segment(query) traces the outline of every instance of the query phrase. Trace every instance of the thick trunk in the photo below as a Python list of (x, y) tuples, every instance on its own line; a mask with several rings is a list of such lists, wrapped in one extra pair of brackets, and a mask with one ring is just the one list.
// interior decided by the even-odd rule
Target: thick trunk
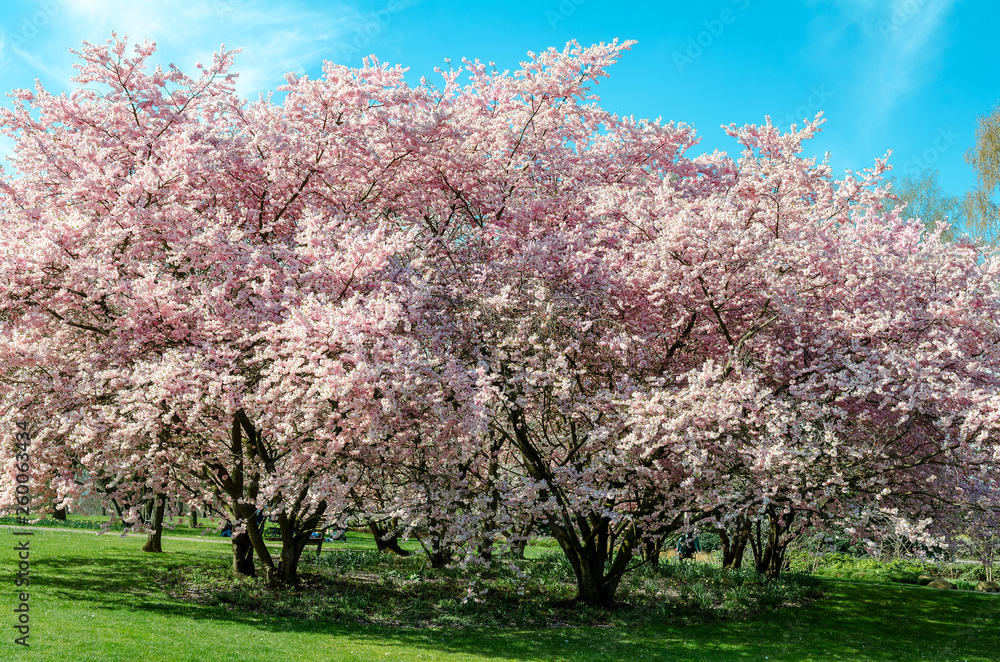
[[(554, 490), (555, 501), (563, 508), (562, 514), (550, 514), (545, 523), (573, 568), (577, 584), (577, 601), (592, 606), (611, 606), (621, 579), (635, 553), (637, 539), (634, 527), (629, 527), (619, 538), (616, 555), (609, 547), (614, 538), (609, 519), (596, 513), (577, 513), (562, 499), (560, 493)], [(525, 470), (531, 478), (551, 484), (552, 473), (544, 457), (533, 444), (523, 410), (515, 405), (509, 411), (509, 422), (514, 441), (521, 454)], [(539, 502), (549, 501), (549, 489), (542, 489), (538, 495)]]
[(248, 534), (245, 532), (233, 536), (232, 541), (233, 567), (233, 571), (236, 576), (255, 577), (256, 573), (253, 557), (254, 548)]
[(786, 544), (782, 543), (771, 548), (768, 557), (768, 565), (762, 568), (758, 568), (758, 571), (763, 573), (770, 579), (777, 579), (784, 568), (785, 560)]
[(581, 536), (554, 518), (549, 520), (549, 528), (573, 568), (577, 586), (576, 601), (592, 606), (609, 607), (614, 604), (614, 598), (622, 577), (634, 555), (637, 542), (634, 530), (630, 529), (619, 537), (617, 549), (609, 549), (609, 541), (612, 537), (609, 520), (592, 514), (589, 518), (579, 518)]
[[(272, 586), (280, 584), (291, 586), (296, 586), (299, 582), (297, 570), (300, 557), (313, 531), (320, 523), (326, 507), (325, 502), (321, 502), (315, 511), (306, 518), (290, 517), (285, 511), (278, 514), (278, 525), (281, 532), (282, 548), (277, 565), (273, 565), (267, 568), (268, 582)], [(256, 523), (252, 525), (256, 530)]]
[(428, 551), (428, 557), (432, 568), (437, 569), (445, 568), (453, 560), (453, 553), (450, 549), (439, 547), (432, 547), (430, 551)]
[(483, 538), (480, 544), (477, 548), (477, 553), (481, 560), (487, 563), (491, 562), (493, 558), (494, 546), (492, 538), (487, 533)]
[(739, 514), (735, 519), (732, 533), (724, 528), (717, 528), (716, 531), (720, 538), (722, 550), (722, 568), (727, 569), (741, 569), (746, 547), (750, 539), (751, 531), (751, 523), (750, 519)]
[(723, 568), (728, 569), (741, 569), (749, 536), (736, 539), (731, 546), (723, 550)]
[[(313, 529), (317, 526), (325, 506), (321, 507), (316, 513), (302, 521), (283, 513), (279, 514), (278, 525), (281, 532), (282, 549), (275, 563), (275, 558), (267, 547), (262, 534), (262, 527), (258, 526), (256, 511), (253, 506), (246, 504), (237, 504), (234, 509), (246, 525), (246, 531), (233, 539), (234, 555), (234, 572), (251, 576), (255, 576), (252, 557), (255, 550), (265, 573), (265, 580), (270, 586), (285, 585), (294, 586), (298, 584), (297, 568), (300, 557)], [(237, 543), (239, 539), (240, 553), (246, 555), (249, 561), (237, 567)]]
[(369, 528), (373, 535), (378, 552), (388, 553), (391, 552), (401, 556), (409, 556), (410, 552), (401, 548), (399, 545), (395, 527), (391, 529), (383, 528), (377, 523), (370, 523)]
[(190, 512), (190, 527), (195, 529), (198, 525), (198, 514), (197, 510), (192, 508)]
[(489, 480), (492, 487), (488, 507), (488, 515), (484, 520), (480, 543), (477, 550), (479, 557), (487, 564), (493, 560), (494, 544), (497, 526), (497, 515), (502, 495), (497, 487), (499, 483), (499, 462), (497, 458), (502, 446), (502, 440), (490, 430), (490, 436), (493, 441), (490, 451)]
[(644, 562), (654, 567), (658, 566), (662, 550), (663, 538), (656, 538), (654, 539), (648, 539), (643, 542), (641, 549), (641, 557)]
[(769, 508), (768, 513), (767, 526), (762, 529), (759, 519), (754, 525), (754, 531), (749, 540), (753, 551), (756, 570), (771, 579), (777, 579), (784, 568), (787, 545), (790, 540), (782, 538), (788, 530), (794, 517), (794, 512), (785, 513), (779, 516), (774, 508)]
[(428, 539), (421, 538), (420, 543), (427, 556), (432, 568), (439, 569), (446, 567), (453, 560), (453, 549), (445, 543), (442, 536), (439, 531), (435, 531), (437, 523), (431, 520), (428, 535)]
[(152, 529), (142, 550), (146, 552), (162, 553), (161, 537), (166, 501), (166, 496), (162, 494), (157, 494), (154, 498), (152, 506)]
[[(587, 546), (580, 546), (570, 556), (570, 562), (573, 567), (577, 584), (577, 592), (576, 601), (590, 606), (609, 607), (613, 606), (616, 593), (621, 579), (621, 575), (614, 575), (605, 572), (603, 554), (596, 553)], [(632, 549), (625, 553), (630, 561), (632, 557)]]
[(67, 517), (65, 508), (53, 508), (53, 519), (55, 520), (66, 521)]
[[(274, 564), (269, 551), (263, 539), (262, 534), (256, 523), (255, 508), (251, 505), (236, 501), (232, 506), (232, 520), (245, 522), (245, 532), (233, 537), (234, 571), (237, 575), (256, 576), (256, 571), (253, 559), (254, 552), (256, 551), (258, 558), (264, 569), (266, 576), (270, 576)], [(241, 561), (237, 562), (239, 552)]]
[(577, 574), (577, 591), (576, 601), (591, 606), (608, 608), (614, 606), (614, 599), (620, 578), (609, 579), (603, 576), (603, 572), (584, 560)]
[(428, 516), (426, 520), (426, 533), (418, 536), (418, 541), (429, 561), (432, 568), (439, 569), (446, 567), (452, 561), (454, 554), (454, 548), (448, 539), (447, 534), (448, 527), (445, 523), (432, 516)]
[[(477, 553), (480, 559), (487, 563), (491, 562), (493, 558), (494, 548), (494, 537), (496, 528), (495, 519), (490, 516), (484, 523), (480, 538), (480, 542), (477, 548)], [(492, 498), (498, 500), (500, 496), (496, 495)], [(493, 509), (495, 513), (495, 505)]]
[(303, 550), (309, 538), (309, 533), (297, 534), (291, 538), (287, 543), (283, 540), (282, 548), (280, 553), (279, 562), (275, 572), (271, 577), (288, 586), (296, 586), (299, 581), (297, 570), (298, 564)]

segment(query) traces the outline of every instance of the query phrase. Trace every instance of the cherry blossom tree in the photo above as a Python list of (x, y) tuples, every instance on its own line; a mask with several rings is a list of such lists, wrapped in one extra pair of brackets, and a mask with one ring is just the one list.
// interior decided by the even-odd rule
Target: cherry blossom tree
[(729, 129), (745, 148), (733, 186), (702, 200), (671, 200), (670, 209), (645, 221), (660, 248), (648, 254), (660, 311), (665, 319), (695, 318), (697, 361), (709, 361), (692, 373), (676, 373), (637, 402), (645, 407), (632, 432), (644, 454), (658, 446), (688, 459), (693, 481), (745, 535), (753, 522), (763, 519), (771, 532), (754, 543), (756, 567), (774, 577), (780, 570), (785, 543), (805, 525), (824, 525), (857, 514), (892, 513), (899, 520), (930, 515), (928, 504), (945, 498), (957, 485), (943, 478), (995, 467), (996, 447), (996, 320), (996, 261), (969, 244), (952, 246), (881, 205), (877, 183), (883, 163), (865, 176), (831, 180), (827, 166), (801, 157), (801, 143), (819, 127), (817, 122), (783, 136), (770, 125)]
[[(85, 44), (76, 80), (82, 87), (69, 96), (53, 96), (40, 87), (15, 93), (15, 109), (3, 113), (4, 128), (17, 142), (14, 161), (19, 176), (4, 181), (5, 213), (3, 296), (4, 362), (12, 376), (4, 393), (3, 416), (29, 419), (39, 443), (34, 468), (40, 479), (54, 477), (66, 498), (83, 489), (72, 479), (82, 473), (106, 481), (123, 503), (146, 487), (172, 501), (178, 498), (196, 504), (225, 504), (234, 522), (252, 515), (271, 466), (287, 453), (261, 437), (242, 403), (258, 378), (249, 362), (259, 329), (283, 319), (282, 291), (294, 299), (294, 274), (284, 256), (283, 224), (296, 213), (297, 183), (269, 176), (269, 155), (248, 130), (244, 105), (232, 94), (231, 53), (224, 50), (194, 79), (175, 69), (146, 71), (153, 45), (137, 45), (130, 57), (125, 40), (114, 39), (105, 46)], [(285, 544), (295, 548), (322, 514), (323, 506), (297, 495), (286, 503), (297, 538)], [(247, 535), (234, 536), (234, 568), (249, 575), (254, 573)], [(138, 504), (132, 502), (125, 519), (136, 521)]]

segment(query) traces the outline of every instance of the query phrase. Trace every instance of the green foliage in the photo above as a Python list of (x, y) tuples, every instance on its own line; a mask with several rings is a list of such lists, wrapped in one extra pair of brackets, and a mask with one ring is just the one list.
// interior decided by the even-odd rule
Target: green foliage
[(976, 136), (976, 145), (966, 154), (966, 160), (975, 170), (978, 179), (977, 186), (966, 196), (965, 205), (973, 230), (978, 237), (995, 244), (1000, 237), (1000, 205), (997, 198), (1000, 193), (1000, 104), (989, 113), (979, 118)]
[[(950, 195), (944, 192), (938, 181), (939, 174), (937, 170), (924, 169), (918, 172), (905, 174), (901, 179), (893, 180), (894, 188), (893, 192), (898, 198), (900, 203), (905, 203), (907, 207), (903, 213), (904, 217), (921, 219), (929, 231), (934, 231), (940, 224), (960, 225), (963, 215), (963, 203), (959, 197)], [(950, 227), (944, 234), (944, 238), (949, 241), (955, 239), (956, 233)]]
[(803, 603), (820, 596), (819, 583), (808, 575), (786, 573), (776, 580), (769, 580), (763, 575), (751, 569), (723, 570), (709, 564), (695, 563), (669, 563), (660, 565), (656, 572), (676, 586), (679, 605), (700, 613), (704, 618), (735, 617), (744, 618), (784, 606)]
[(699, 540), (701, 551), (708, 552), (712, 552), (721, 549), (721, 540), (717, 533), (710, 531), (706, 531), (699, 535)]
[(794, 572), (806, 572), (821, 576), (873, 580), (909, 584), (916, 584), (919, 575), (929, 575), (953, 581), (958, 580), (974, 585), (977, 580), (984, 578), (985, 572), (981, 565), (962, 563), (949, 564), (907, 559), (893, 559), (889, 561), (880, 561), (870, 557), (860, 557), (841, 552), (819, 555), (805, 550), (798, 549), (789, 552), (789, 567)]

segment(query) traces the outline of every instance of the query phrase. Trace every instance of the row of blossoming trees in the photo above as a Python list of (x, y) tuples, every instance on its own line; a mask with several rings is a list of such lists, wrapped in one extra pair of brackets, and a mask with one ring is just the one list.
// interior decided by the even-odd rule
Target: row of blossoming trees
[[(689, 155), (698, 140), (688, 125), (624, 119), (600, 109), (590, 91), (629, 42), (532, 54), (513, 75), (475, 62), (443, 73), (443, 86), (406, 84), (403, 69), (369, 61), (360, 70), (327, 63), (319, 80), (289, 75), (281, 98), (245, 102), (233, 92), (232, 52), (222, 51), (195, 76), (146, 66), (155, 48), (114, 38), (105, 45), (85, 45), (72, 95), (20, 90), (1, 122), (15, 142), (14, 175), (1, 178), (0, 417), (7, 433), (26, 420), (34, 440), (28, 466), (34, 485), (50, 485), (66, 504), (91, 489), (124, 506), (130, 522), (148, 500), (222, 509), (239, 525), (233, 543), (235, 570), (253, 575), (255, 552), (270, 581), (295, 582), (297, 562), (311, 528), (347, 517), (417, 535), (435, 566), (459, 559), (488, 559), (522, 543), (532, 524), (554, 536), (576, 573), (580, 601), (609, 604), (625, 571), (656, 556), (665, 535), (696, 525), (720, 531), (727, 565), (739, 564), (749, 546), (756, 568), (776, 576), (789, 540), (811, 529), (933, 537), (994, 519), (997, 511), (1000, 310), (995, 256), (969, 243), (945, 243), (884, 201), (883, 164), (840, 180), (801, 151), (819, 121), (785, 134), (769, 124), (727, 129), (744, 149), (737, 161), (722, 153)], [(3, 504), (17, 504), (14, 476), (25, 467), (5, 431)], [(265, 546), (253, 512), (277, 512), (283, 545), (277, 558)]]

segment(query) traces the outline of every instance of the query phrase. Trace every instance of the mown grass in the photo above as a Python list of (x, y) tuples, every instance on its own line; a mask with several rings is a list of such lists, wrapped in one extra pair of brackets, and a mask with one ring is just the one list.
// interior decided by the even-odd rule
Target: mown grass
[[(65, 520), (54, 519), (51, 515), (43, 515), (39, 517), (22, 518), (11, 515), (0, 516), (0, 525), (25, 525), (35, 527), (66, 529), (91, 530), (98, 531), (103, 529), (112, 532), (122, 532), (125, 528), (121, 522), (116, 522), (104, 527), (112, 519), (108, 516), (72, 514), (68, 514)], [(190, 527), (188, 517), (174, 518), (165, 522), (164, 535), (188, 536), (217, 535), (221, 525), (217, 519), (207, 518), (200, 518), (198, 527)]]
[(175, 540), (159, 555), (141, 553), (138, 539), (44, 531), (32, 535), (31, 648), (27, 651), (13, 645), (14, 566), (13, 537), (7, 528), (0, 535), (0, 575), (9, 578), (0, 587), (0, 629), (8, 633), (0, 642), (0, 659), (96, 662), (143, 659), (163, 661), (358, 660), (829, 660), (995, 660), (1000, 646), (1000, 600), (997, 596), (872, 582), (820, 579), (824, 598), (800, 606), (762, 613), (747, 619), (727, 618), (705, 621), (664, 618), (637, 627), (612, 621), (599, 627), (548, 623), (549, 627), (408, 627), (300, 618), (226, 608), (224, 604), (206, 604), (169, 596), (163, 585), (165, 576), (228, 562), (227, 546)]
[[(163, 534), (164, 545), (171, 545), (170, 538), (193, 538), (220, 543), (228, 543), (230, 539), (219, 535), (221, 524), (217, 519), (199, 518), (199, 527), (190, 527), (185, 517), (165, 522)], [(101, 529), (100, 525), (111, 518), (105, 516), (68, 515), (66, 524), (57, 523), (46, 517), (42, 521), (30, 520), (26, 528), (31, 529), (38, 527), (56, 530), (68, 530), (98, 533)], [(324, 544), (323, 551), (338, 549), (363, 550), (375, 550), (376, 546), (372, 535), (366, 531), (347, 531), (346, 539)], [(415, 540), (399, 540), (400, 547), (413, 552), (420, 552), (419, 543)], [(15, 526), (13, 517), (0, 517), (0, 527), (8, 527)], [(119, 525), (102, 535), (122, 535), (122, 527)], [(280, 548), (280, 541), (268, 541), (269, 546)], [(131, 533), (127, 535), (146, 537), (146, 533)], [(531, 553), (537, 555), (538, 551), (532, 548)]]

